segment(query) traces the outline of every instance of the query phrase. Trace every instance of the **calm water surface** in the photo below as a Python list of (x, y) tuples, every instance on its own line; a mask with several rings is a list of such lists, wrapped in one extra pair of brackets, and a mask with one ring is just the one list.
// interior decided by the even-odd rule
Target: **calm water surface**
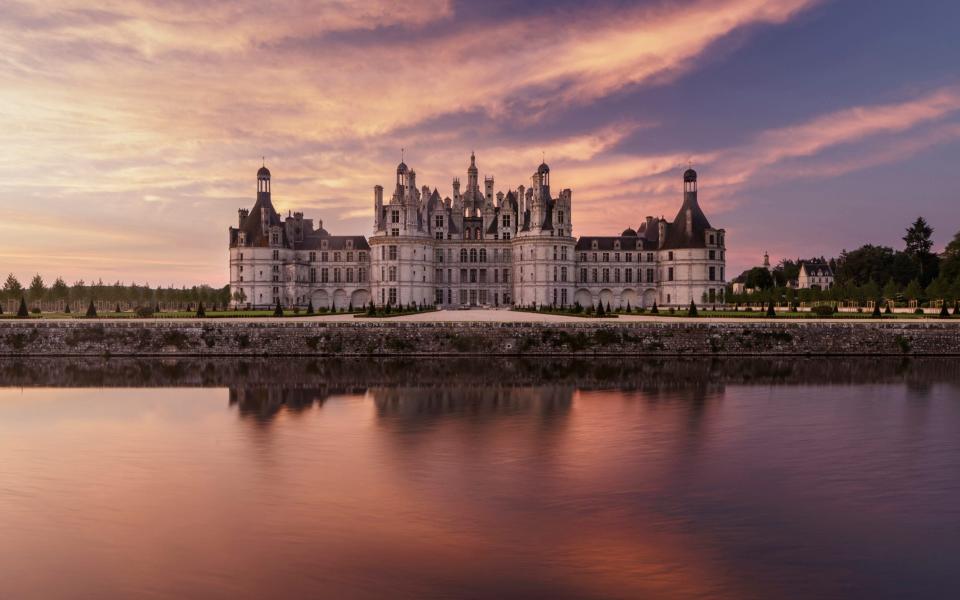
[(35, 598), (956, 598), (960, 589), (960, 367), (955, 359), (904, 362), (837, 359), (690, 361), (443, 360), (386, 362), (294, 360), (50, 361), (0, 363), (0, 599)]

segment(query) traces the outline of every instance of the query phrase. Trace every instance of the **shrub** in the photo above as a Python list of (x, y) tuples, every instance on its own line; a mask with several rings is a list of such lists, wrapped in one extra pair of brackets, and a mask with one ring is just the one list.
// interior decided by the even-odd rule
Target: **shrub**
[(86, 318), (94, 318), (98, 317), (96, 308), (92, 299), (91, 300), (88, 307), (86, 314)]
[(115, 312), (117, 313), (121, 313), (122, 312), (119, 303), (117, 303), (115, 308)]
[(605, 310), (606, 314), (610, 314), (612, 311), (611, 312), (611, 307), (609, 302), (608, 300)]
[(2, 301), (1, 303), (0, 301), (0, 315), (4, 314), (3, 313)]
[(919, 307), (915, 309), (914, 314), (917, 315), (923, 315), (924, 313), (923, 309)]
[(941, 307), (941, 309), (939, 315), (941, 318), (945, 318), (949, 317), (949, 310), (948, 310), (946, 302), (944, 302)]
[(688, 311), (688, 316), (691, 317), (696, 317), (698, 313), (697, 308), (693, 300), (691, 300), (690, 305)]
[(955, 302), (953, 311), (953, 315), (956, 316), (960, 316), (960, 302)]
[(37, 315), (41, 314), (41, 309), (38, 307), (34, 307), (30, 310), (31, 314), (33, 314)]
[(886, 314), (893, 314), (893, 312), (889, 302), (887, 302), (885, 307), (884, 312)]
[(17, 318), (28, 318), (29, 314), (25, 300), (22, 296), (21, 301), (18, 310), (17, 314)]
[(205, 309), (202, 301), (198, 303), (198, 307), (196, 313), (196, 317), (199, 318), (205, 318), (206, 314), (205, 313)]
[(836, 311), (835, 306), (827, 304), (825, 305), (820, 305), (814, 306), (811, 310), (811, 312), (818, 316), (832, 316)]
[(659, 312), (656, 301), (655, 300), (651, 308), (651, 314), (659, 314)]
[(149, 306), (145, 306), (141, 307), (135, 308), (135, 312), (138, 317), (145, 318), (152, 317), (155, 312), (153, 308)]
[(314, 315), (315, 311), (314, 307), (312, 303), (312, 299), (308, 300), (308, 305), (306, 313), (308, 315)]
[(774, 318), (776, 317), (776, 313), (773, 301), (770, 301), (767, 308), (766, 316), (770, 318)]
[(872, 313), (872, 317), (875, 318), (882, 318), (880, 307), (880, 302), (878, 301), (874, 303), (874, 307)]
[(598, 302), (598, 307), (597, 305), (596, 313), (598, 317), (602, 317), (605, 316), (605, 310), (603, 304), (603, 302)]
[(71, 314), (71, 308), (69, 303), (70, 302), (66, 303), (64, 311), (65, 314)]
[(274, 317), (282, 317), (284, 314), (283, 309), (280, 303), (279, 299), (277, 299), (273, 314)]
[(631, 307), (629, 300), (628, 300), (626, 304), (625, 310), (628, 314), (632, 312)]

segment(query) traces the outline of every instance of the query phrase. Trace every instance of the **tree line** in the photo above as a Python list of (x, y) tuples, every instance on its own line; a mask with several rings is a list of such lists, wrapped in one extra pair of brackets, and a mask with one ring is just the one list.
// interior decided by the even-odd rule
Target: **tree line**
[(23, 300), (32, 305), (47, 302), (63, 301), (75, 304), (79, 302), (86, 303), (91, 301), (117, 303), (133, 307), (155, 307), (159, 305), (171, 308), (188, 308), (201, 302), (208, 306), (226, 306), (230, 299), (229, 286), (214, 288), (208, 285), (185, 287), (152, 287), (148, 284), (140, 285), (136, 283), (125, 284), (118, 281), (112, 284), (107, 284), (100, 280), (90, 283), (80, 280), (68, 285), (60, 276), (49, 286), (38, 273), (25, 287), (12, 273), (7, 276), (0, 291), (0, 300)]
[(940, 255), (932, 251), (934, 230), (923, 217), (918, 217), (906, 230), (903, 249), (867, 244), (850, 251), (844, 250), (839, 257), (813, 259), (831, 266), (835, 278), (833, 287), (827, 290), (815, 289), (794, 290), (787, 286), (798, 278), (801, 260), (784, 260), (771, 270), (758, 266), (743, 273), (745, 287), (754, 289), (754, 293), (728, 294), (728, 302), (791, 301), (808, 302), (821, 300), (866, 302), (873, 301), (898, 302), (915, 301), (921, 304), (941, 300), (951, 304), (960, 300), (960, 232), (956, 233)]

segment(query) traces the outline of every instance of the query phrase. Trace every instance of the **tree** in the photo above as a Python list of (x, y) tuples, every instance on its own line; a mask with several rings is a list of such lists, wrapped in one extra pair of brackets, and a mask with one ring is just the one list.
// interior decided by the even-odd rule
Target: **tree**
[(29, 318), (29, 313), (26, 302), (24, 297), (21, 296), (20, 303), (17, 314), (17, 318)]
[(629, 300), (628, 300), (626, 304), (626, 313), (631, 313), (631, 306)]
[(919, 268), (919, 277), (922, 287), (927, 285), (935, 278), (938, 268), (938, 259), (931, 251), (933, 244), (931, 237), (934, 230), (927, 223), (922, 217), (918, 217), (914, 223), (906, 229), (906, 234), (903, 238), (905, 245), (905, 253), (910, 256)]
[(947, 307), (947, 303), (945, 302), (944, 301), (941, 305), (941, 309), (939, 315), (941, 318), (945, 318), (949, 317), (949, 311)]
[(273, 314), (274, 317), (282, 317), (284, 314), (279, 298), (276, 301), (276, 303)]
[(688, 311), (688, 316), (691, 317), (696, 317), (697, 315), (697, 308), (693, 300), (691, 300), (690, 305)]
[(202, 301), (198, 302), (198, 307), (196, 313), (196, 317), (199, 318), (205, 318), (206, 316), (204, 305)]
[(773, 301), (771, 300), (768, 305), (766, 313), (766, 316), (770, 318), (774, 318), (776, 317), (776, 313)]
[(913, 279), (905, 289), (904, 294), (908, 299), (920, 301), (923, 295), (923, 289), (920, 284), (919, 280)]
[(602, 301), (598, 303), (596, 313), (598, 317), (601, 317), (605, 316), (604, 306)]
[(899, 288), (893, 278), (891, 277), (884, 286), (882, 291), (882, 295), (885, 299), (890, 300), (894, 300), (898, 294)]
[(94, 318), (98, 317), (96, 308), (92, 299), (91, 298), (88, 308), (86, 312), (86, 318)]
[(3, 286), (3, 290), (10, 295), (17, 295), (22, 294), (23, 288), (18, 279), (10, 272)]
[(770, 272), (766, 268), (760, 267), (754, 267), (744, 274), (746, 288), (752, 288), (756, 290), (765, 290), (774, 286), (774, 279)]
[(882, 318), (880, 307), (881, 300), (878, 297), (874, 303), (872, 315), (873, 318)]
[(651, 314), (658, 314), (659, 312), (656, 301), (654, 301), (652, 306), (651, 309)]
[(46, 292), (46, 287), (42, 278), (39, 274), (35, 274), (31, 281), (29, 292), (31, 300), (35, 302), (42, 300)]
[(69, 289), (65, 282), (61, 277), (57, 277), (50, 289), (50, 297), (56, 300), (66, 300), (69, 294)]
[(314, 307), (312, 303), (312, 298), (308, 300), (307, 315), (314, 315), (315, 311)]

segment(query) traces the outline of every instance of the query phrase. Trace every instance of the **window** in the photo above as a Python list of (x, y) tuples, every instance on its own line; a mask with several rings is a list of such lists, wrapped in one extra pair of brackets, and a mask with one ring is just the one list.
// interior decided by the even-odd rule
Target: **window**
[(553, 260), (557, 260), (558, 258), (558, 248), (555, 244), (553, 247)]
[(443, 270), (441, 269), (436, 269), (435, 272), (435, 282), (438, 283), (442, 283), (443, 281)]
[(587, 269), (585, 268), (581, 268), (580, 273), (580, 282), (585, 283), (587, 282)]
[(347, 252), (346, 255), (346, 261), (349, 262), (353, 262), (353, 252)]
[(653, 253), (647, 253), (647, 262), (653, 262)]
[(499, 283), (499, 269), (493, 269), (494, 279), (494, 283)]
[(673, 259), (674, 261), (674, 255), (673, 251), (669, 251), (668, 254), (668, 260), (672, 261)]
[(479, 269), (479, 283), (483, 284), (487, 283), (487, 269)]
[(668, 271), (668, 281), (673, 281), (674, 279), (674, 268), (669, 266)]
[(467, 270), (465, 269), (460, 269), (459, 278), (459, 283), (466, 283), (467, 281)]
[(389, 281), (393, 282), (397, 281), (397, 269), (395, 266), (391, 266), (390, 268), (389, 266)]
[(327, 283), (328, 281), (328, 269), (326, 268), (322, 268), (321, 271), (321, 282), (323, 283)]
[(389, 247), (389, 259), (392, 260), (397, 260), (397, 246), (393, 245), (392, 245), (390, 246)]
[(710, 245), (714, 245), (715, 243), (715, 238), (714, 234), (710, 234), (709, 237), (709, 243)]
[(444, 219), (442, 215), (435, 215), (435, 227), (438, 228), (442, 228)]
[(460, 262), (467, 262), (467, 250), (463, 247), (460, 251)]
[(709, 270), (709, 274), (708, 279), (711, 281), (715, 281), (716, 277), (716, 267), (710, 265)]
[(349, 284), (353, 282), (353, 278), (354, 272), (352, 268), (347, 268), (346, 271), (346, 280)]
[(473, 263), (477, 262), (477, 249), (475, 248), (471, 248), (470, 251), (470, 262)]
[(443, 232), (441, 231), (437, 231), (435, 234), (435, 239), (440, 240), (444, 239), (443, 238)]
[(564, 289), (561, 289), (561, 305), (565, 307), (568, 301), (568, 293), (566, 288), (562, 288)]
[(510, 215), (504, 215), (502, 219), (503, 227), (510, 227), (511, 223), (511, 219)]
[(316, 282), (316, 269), (314, 268), (310, 268), (309, 273), (309, 281), (312, 283)]
[(488, 262), (487, 261), (487, 252), (485, 248), (481, 248), (479, 252), (479, 262), (484, 263)]
[(567, 282), (567, 268), (568, 267), (565, 266), (561, 267), (561, 281), (563, 282)]
[(503, 277), (502, 279), (503, 283), (508, 283), (510, 280), (510, 270), (508, 269), (503, 269)]
[(279, 244), (279, 234), (277, 233), (272, 233), (271, 236), (271, 244), (275, 244), (273, 245)]
[(654, 269), (647, 269), (646, 274), (647, 272), (647, 282), (649, 283), (653, 283), (654, 281)]
[(470, 269), (469, 272), (470, 279), (470, 283), (476, 283), (477, 281), (477, 270), (475, 269)]
[(620, 283), (621, 275), (621, 271), (619, 268), (615, 268), (617, 269), (614, 269), (614, 283)]
[(716, 256), (716, 251), (714, 250), (710, 250), (708, 254), (709, 254), (709, 260), (715, 260)]
[(395, 228), (391, 229), (391, 236), (394, 237), (398, 237), (399, 235), (399, 229)]
[(553, 268), (553, 280), (555, 283), (558, 279), (558, 268), (559, 267), (555, 266)]
[(279, 260), (279, 251), (277, 250), (273, 250), (272, 255), (272, 260)]
[(567, 250), (568, 250), (567, 246), (562, 246), (561, 249), (561, 259), (565, 261), (567, 260)]
[(339, 268), (334, 268), (333, 272), (334, 276), (334, 282), (336, 283), (341, 281), (341, 269)]
[(624, 274), (626, 283), (632, 283), (632, 277), (633, 269), (629, 268), (625, 270)]
[(366, 269), (364, 268), (359, 268), (358, 271), (358, 277), (357, 275), (358, 282), (364, 282), (367, 280), (367, 276)]
[(395, 288), (389, 288), (389, 303), (394, 306), (397, 302), (397, 289)]
[(557, 214), (558, 218), (558, 224), (564, 224), (564, 213), (561, 209)]
[(310, 253), (309, 251), (309, 261), (311, 262), (315, 262), (316, 260), (316, 253), (315, 251), (311, 251)]
[(594, 267), (591, 271), (591, 280), (594, 284), (598, 282), (598, 270)]
[(395, 210), (391, 211), (391, 223), (399, 223), (399, 212), (398, 210)]
[(333, 257), (333, 261), (336, 262), (341, 262), (341, 256), (342, 256), (340, 252), (334, 252)]
[(607, 267), (602, 270), (602, 279), (603, 283), (609, 283), (610, 281), (610, 271)]
[(438, 262), (442, 263), (443, 261), (443, 253), (442, 249), (436, 249), (435, 252), (435, 258), (436, 262)]
[(359, 252), (358, 255), (358, 261), (363, 262), (367, 260), (367, 257), (366, 252)]
[(509, 240), (511, 239), (511, 235), (510, 232), (504, 232), (503, 235), (503, 239), (505, 240)]

